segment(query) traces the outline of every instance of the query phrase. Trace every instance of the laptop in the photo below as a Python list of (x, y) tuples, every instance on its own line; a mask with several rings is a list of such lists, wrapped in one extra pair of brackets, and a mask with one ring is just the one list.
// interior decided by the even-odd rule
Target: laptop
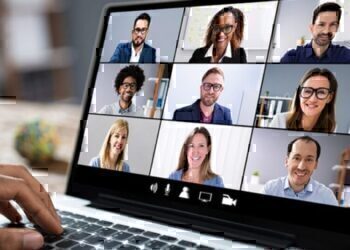
[[(281, 64), (275, 61), (283, 56), (282, 47), (296, 41), (284, 35), (287, 27), (291, 38), (298, 32), (298, 28), (320, 1), (300, 1), (254, 0), (238, 1), (218, 0), (213, 1), (147, 1), (116, 3), (106, 6), (101, 16), (100, 29), (87, 83), (83, 112), (66, 194), (52, 197), (66, 231), (61, 236), (45, 235), (45, 249), (212, 249), (273, 248), (350, 249), (350, 228), (345, 224), (350, 215), (347, 171), (350, 139), (346, 109), (349, 105), (347, 77), (348, 64)], [(309, 132), (270, 126), (274, 116), (288, 111), (299, 81), (305, 73), (317, 67), (326, 68), (336, 76), (338, 85), (336, 129), (331, 132), (317, 130)], [(312, 90), (312, 98), (333, 95)], [(293, 189), (298, 180), (305, 187), (300, 192)], [(229, 49), (220, 54), (222, 43)], [(295, 22), (295, 28), (285, 21)]]

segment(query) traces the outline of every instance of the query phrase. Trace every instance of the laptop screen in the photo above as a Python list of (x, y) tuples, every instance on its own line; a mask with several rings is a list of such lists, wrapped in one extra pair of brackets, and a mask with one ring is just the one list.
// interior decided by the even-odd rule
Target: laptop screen
[[(197, 4), (182, 2), (162, 4), (109, 6), (105, 12), (91, 70), (82, 124), (67, 194), (95, 200), (126, 201), (148, 204), (169, 211), (176, 210), (226, 221), (263, 220), (344, 232), (337, 226), (336, 219), (349, 215), (348, 208), (350, 204), (348, 167), (350, 156), (350, 118), (348, 114), (350, 86), (347, 80), (349, 54), (345, 25), (350, 7), (347, 2), (342, 5), (343, 15), (333, 9), (314, 13), (321, 1), (286, 0), (282, 1), (222, 1), (211, 5), (210, 1)], [(314, 210), (323, 215), (333, 214), (320, 221)], [(298, 13), (298, 18), (287, 14), (291, 12)]]

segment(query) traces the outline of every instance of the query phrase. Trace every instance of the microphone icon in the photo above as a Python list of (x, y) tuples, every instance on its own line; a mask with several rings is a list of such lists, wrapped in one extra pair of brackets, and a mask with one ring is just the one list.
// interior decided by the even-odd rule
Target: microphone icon
[(170, 184), (167, 184), (165, 190), (165, 194), (164, 192), (165, 196), (168, 196), (170, 192)]

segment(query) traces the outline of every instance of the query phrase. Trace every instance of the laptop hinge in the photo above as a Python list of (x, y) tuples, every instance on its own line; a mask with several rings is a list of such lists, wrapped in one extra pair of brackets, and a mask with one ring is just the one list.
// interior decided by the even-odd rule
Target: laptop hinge
[[(256, 226), (239, 223), (230, 221), (230, 222), (214, 218), (196, 215), (186, 212), (173, 209), (163, 208), (153, 205), (110, 196), (105, 194), (101, 194), (98, 199), (91, 202), (92, 203), (87, 206), (113, 212), (115, 212), (146, 220), (154, 221), (169, 225), (176, 227), (188, 228), (212, 235), (223, 236), (236, 240), (251, 244), (255, 244), (277, 248), (286, 248), (291, 246), (295, 246), (295, 236), (291, 234), (276, 231)], [(213, 225), (215, 225), (214, 230)]]

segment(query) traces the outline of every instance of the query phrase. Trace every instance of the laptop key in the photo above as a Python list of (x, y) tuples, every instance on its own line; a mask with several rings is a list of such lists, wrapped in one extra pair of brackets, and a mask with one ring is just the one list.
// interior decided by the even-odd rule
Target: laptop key
[(102, 226), (109, 226), (113, 224), (112, 222), (101, 220), (97, 221), (96, 223)]
[(67, 227), (64, 227), (64, 230), (62, 234), (60, 235), (62, 236), (66, 236), (72, 233), (77, 232), (77, 230)]
[(54, 249), (54, 247), (46, 244), (44, 244), (44, 246), (39, 250), (49, 250)]
[(63, 239), (61, 236), (53, 235), (46, 235), (44, 238), (45, 243), (54, 243), (59, 241)]
[(156, 240), (152, 240), (152, 241), (146, 243), (145, 246), (150, 249), (161, 249), (163, 247), (167, 245), (167, 243), (160, 241)]
[(118, 231), (111, 228), (102, 228), (100, 229), (94, 233), (102, 236), (109, 236), (117, 232)]
[(64, 225), (70, 225), (76, 222), (77, 221), (73, 219), (68, 217), (64, 217), (62, 218), (61, 219), (61, 224)]
[(88, 232), (86, 233), (91, 233), (96, 231), (102, 228), (103, 227), (95, 224), (89, 224), (81, 228), (81, 231)]
[(55, 247), (62, 248), (69, 248), (74, 246), (78, 244), (79, 244), (79, 242), (72, 240), (66, 239), (62, 241), (61, 241), (55, 245), (57, 246)]
[(90, 236), (91, 236), (91, 234), (83, 232), (77, 232), (75, 233), (74, 233), (68, 236), (69, 239), (75, 240), (79, 241), (84, 239)]
[(112, 240), (106, 240), (103, 244), (104, 249), (106, 250), (109, 249), (107, 250), (114, 249), (118, 249), (118, 247), (122, 245), (122, 243), (118, 241)]
[(131, 227), (133, 228), (129, 228), (127, 231), (135, 234), (139, 234), (143, 232), (144, 232), (144, 230), (137, 228)]
[(117, 224), (113, 225), (113, 228), (118, 230), (122, 230), (123, 231), (129, 228), (129, 226), (124, 225), (120, 224)]
[(196, 249), (201, 250), (214, 250), (216, 249), (203, 245), (198, 246)]
[(135, 247), (137, 246), (127, 245), (123, 245), (121, 246), (117, 249), (128, 250), (138, 250), (141, 248)]
[(106, 239), (103, 237), (95, 235), (94, 235), (92, 236), (91, 236), (85, 239), (84, 242), (85, 242), (92, 245), (98, 245), (103, 244)]
[(148, 231), (147, 231), (142, 234), (145, 236), (151, 238), (155, 238), (159, 236), (160, 234), (154, 232)]
[(91, 223), (95, 223), (99, 220), (98, 219), (90, 217), (86, 217), (84, 220), (86, 222)]
[(126, 232), (117, 232), (117, 233), (113, 235), (113, 239), (122, 241), (127, 239), (128, 238), (129, 238), (134, 235), (131, 234)]
[(174, 242), (178, 239), (177, 238), (165, 235), (163, 235), (159, 237), (159, 239), (169, 242)]
[(128, 242), (131, 244), (137, 245), (141, 245), (148, 241), (149, 239), (145, 237), (139, 235), (135, 235), (137, 236), (134, 236), (128, 239)]
[(70, 249), (73, 250), (95, 250), (96, 248), (92, 246), (82, 243), (83, 244), (79, 244), (79, 245), (72, 248)]
[(176, 244), (178, 244), (182, 246), (188, 247), (192, 247), (192, 248), (196, 246), (197, 244), (196, 243), (183, 240), (180, 241)]
[(87, 217), (79, 214), (73, 214), (70, 216), (79, 220), (85, 219)]
[(69, 226), (74, 229), (79, 229), (87, 225), (88, 225), (88, 223), (83, 221), (78, 221), (74, 223)]
[(172, 246), (168, 246), (163, 249), (165, 250), (186, 250), (186, 248), (174, 245), (170, 245)]

